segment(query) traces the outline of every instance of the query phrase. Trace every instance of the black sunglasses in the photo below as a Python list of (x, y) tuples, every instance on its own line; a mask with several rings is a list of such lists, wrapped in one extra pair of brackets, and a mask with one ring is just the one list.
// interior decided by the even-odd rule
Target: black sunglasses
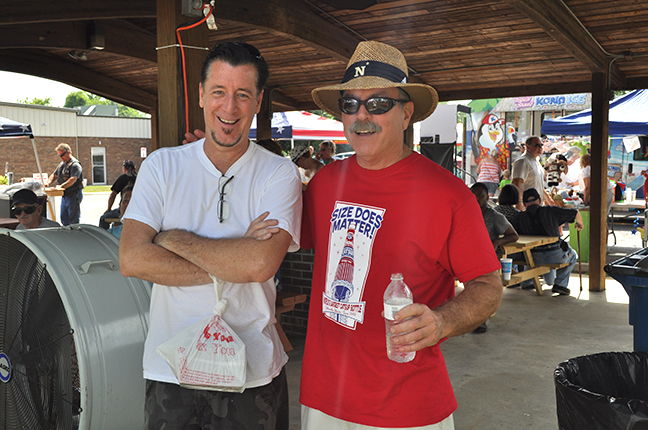
[(64, 155), (68, 153), (68, 151), (66, 151), (60, 154), (57, 155), (62, 158)]
[(17, 207), (13, 207), (12, 209), (15, 214), (19, 216), (20, 215), (24, 212), (25, 214), (29, 215), (35, 212), (37, 209), (39, 205), (30, 205), (32, 206), (27, 206), (19, 208)]
[(373, 97), (366, 100), (361, 100), (351, 97), (341, 97), (338, 101), (338, 105), (342, 113), (347, 114), (353, 114), (357, 113), (361, 105), (364, 105), (369, 114), (376, 115), (384, 114), (389, 111), (398, 103), (405, 103), (409, 100), (387, 98), (389, 97)]
[[(229, 218), (230, 212), (229, 204), (224, 199), (224, 197), (227, 192), (226, 187), (235, 176), (232, 176), (228, 178), (223, 175), (219, 179), (219, 190), (218, 188), (219, 195), (219, 199), (217, 207), (218, 215), (220, 223)], [(225, 177), (225, 182), (221, 184), (221, 180)]]

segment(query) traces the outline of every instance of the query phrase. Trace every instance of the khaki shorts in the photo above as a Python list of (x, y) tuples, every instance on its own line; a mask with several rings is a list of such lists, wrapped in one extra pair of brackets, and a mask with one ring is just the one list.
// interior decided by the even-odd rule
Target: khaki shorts
[(454, 423), (452, 414), (441, 422), (432, 425), (426, 426), (402, 428), (393, 428), (373, 427), (349, 422), (337, 419), (322, 412), (302, 405), (301, 410), (301, 426), (302, 430), (319, 430), (323, 429), (330, 430), (454, 430)]

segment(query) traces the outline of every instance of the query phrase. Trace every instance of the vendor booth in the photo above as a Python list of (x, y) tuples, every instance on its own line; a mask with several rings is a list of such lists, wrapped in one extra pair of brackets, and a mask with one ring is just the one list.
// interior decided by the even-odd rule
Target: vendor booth
[[(648, 90), (636, 90), (612, 101), (609, 106), (609, 136), (625, 136), (648, 135)], [(590, 108), (583, 111), (560, 118), (544, 120), (541, 127), (542, 134), (551, 135), (564, 135), (589, 136), (591, 132), (592, 113)]]
[[(40, 184), (38, 188), (44, 192), (45, 186), (41, 167), (37, 149), (32, 129), (30, 124), (25, 124), (2, 117), (0, 117), (0, 138), (29, 137), (32, 143), (39, 174)], [(10, 217), (11, 197), (8, 195), (2, 195), (6, 198), (0, 199), (0, 217)], [(49, 209), (53, 217), (54, 215), (54, 211), (50, 201), (49, 203)], [(10, 176), (10, 182), (12, 182), (12, 175), (8, 175), (9, 172), (5, 171), (5, 175)]]

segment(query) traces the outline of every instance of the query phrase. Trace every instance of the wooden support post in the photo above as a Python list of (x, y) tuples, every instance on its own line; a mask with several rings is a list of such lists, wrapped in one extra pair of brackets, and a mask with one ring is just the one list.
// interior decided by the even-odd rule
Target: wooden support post
[(256, 132), (257, 140), (266, 139), (272, 138), (271, 119), (272, 121), (271, 96), (271, 89), (266, 88), (263, 97), (259, 113), (257, 115), (257, 127)]
[(607, 171), (608, 136), (609, 132), (609, 103), (608, 92), (609, 88), (605, 73), (594, 73), (592, 77), (592, 113), (591, 136), (591, 158), (590, 201), (590, 217), (589, 291), (605, 291), (605, 276), (604, 267), (606, 263), (607, 227), (606, 221)]
[(159, 135), (159, 127), (158, 123), (159, 113), (159, 107), (156, 107), (151, 113), (151, 152), (156, 150), (160, 148)]
[[(207, 51), (191, 48), (185, 48), (185, 68), (187, 72), (187, 83), (188, 103), (186, 107), (184, 96), (181, 53), (178, 47), (167, 47), (177, 43), (176, 36), (176, 28), (181, 24), (195, 21), (195, 18), (181, 16), (181, 0), (157, 0), (157, 34), (158, 54), (158, 137), (159, 147), (167, 147), (180, 145), (186, 131), (185, 109), (189, 110), (189, 131), (193, 132), (196, 128), (204, 130), (204, 120), (202, 110), (199, 105), (199, 91), (200, 73), (203, 59), (207, 56)], [(182, 40), (184, 46), (208, 47), (208, 30), (205, 23), (200, 26), (180, 32)]]

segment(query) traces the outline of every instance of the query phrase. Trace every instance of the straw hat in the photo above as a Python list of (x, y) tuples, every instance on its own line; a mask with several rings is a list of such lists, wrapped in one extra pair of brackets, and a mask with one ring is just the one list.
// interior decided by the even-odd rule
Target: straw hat
[(337, 102), (343, 90), (401, 88), (407, 92), (414, 104), (412, 123), (420, 121), (432, 114), (438, 103), (438, 94), (434, 88), (425, 84), (409, 83), (408, 70), (405, 58), (399, 50), (389, 45), (374, 41), (368, 41), (359, 43), (349, 62), (341, 84), (313, 89), (312, 94), (313, 99), (318, 106), (330, 114), (340, 119), (342, 115)]

